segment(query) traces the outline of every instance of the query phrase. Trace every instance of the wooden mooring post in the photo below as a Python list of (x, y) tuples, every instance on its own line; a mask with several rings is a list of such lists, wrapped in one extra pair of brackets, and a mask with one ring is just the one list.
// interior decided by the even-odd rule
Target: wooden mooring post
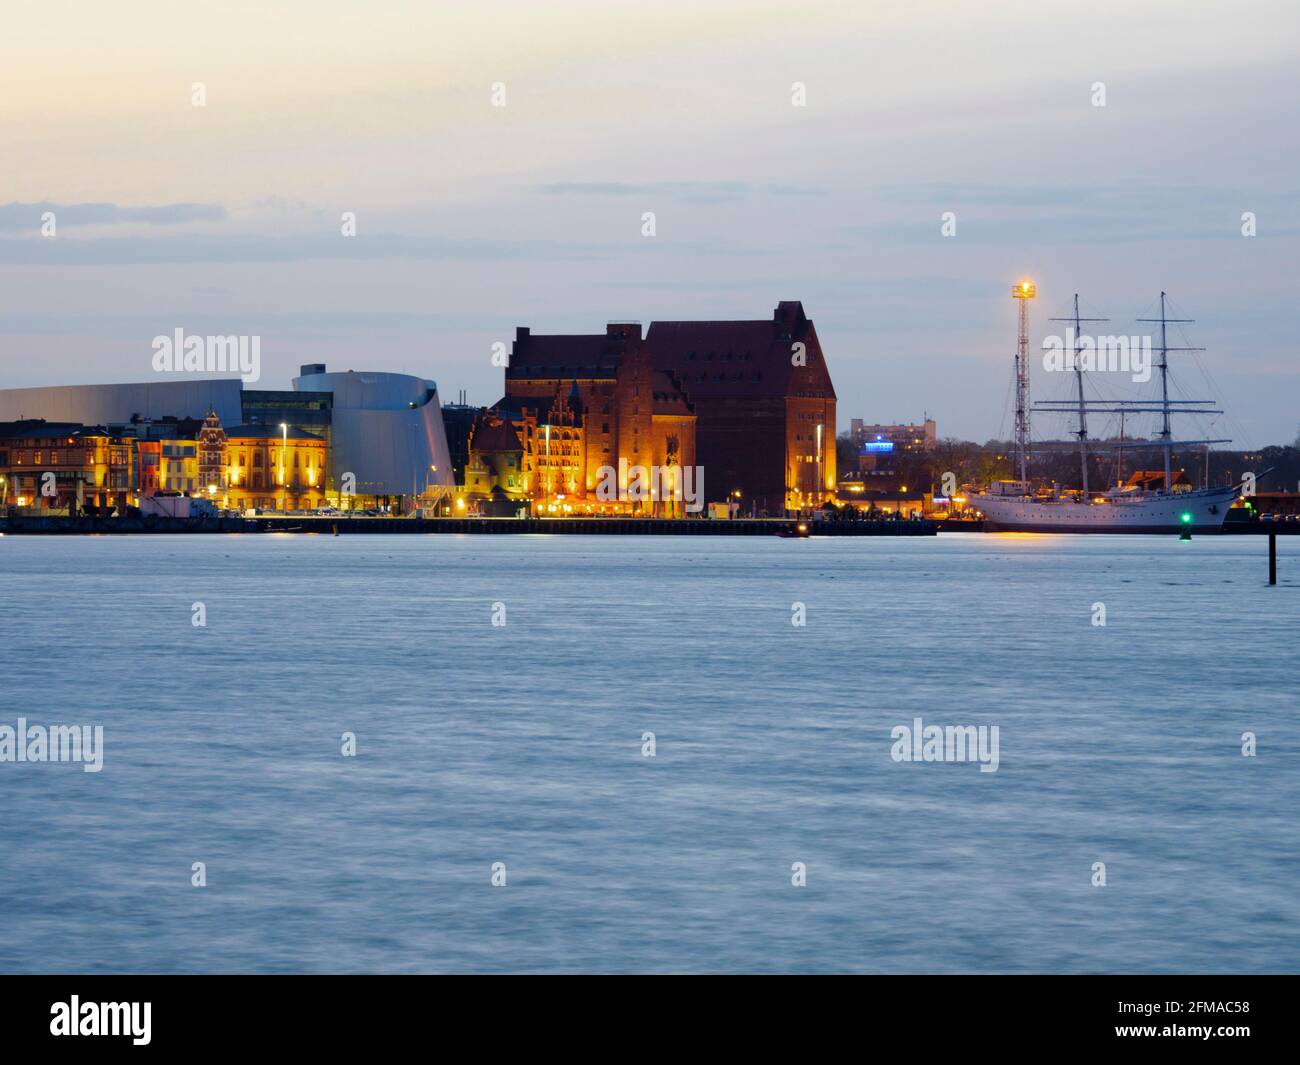
[(1277, 581), (1277, 534), (1274, 530), (1270, 530), (1268, 534), (1269, 550), (1269, 585), (1276, 585)]

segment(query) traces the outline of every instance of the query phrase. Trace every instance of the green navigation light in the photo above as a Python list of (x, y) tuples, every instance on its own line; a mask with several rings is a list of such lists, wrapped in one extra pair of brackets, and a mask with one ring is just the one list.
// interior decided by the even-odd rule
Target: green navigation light
[(1181, 519), (1184, 524), (1191, 523), (1193, 515), (1189, 512), (1182, 512)]

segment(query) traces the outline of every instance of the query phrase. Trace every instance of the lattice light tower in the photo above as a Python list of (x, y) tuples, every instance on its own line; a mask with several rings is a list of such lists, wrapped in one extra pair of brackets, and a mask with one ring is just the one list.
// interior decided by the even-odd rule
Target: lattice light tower
[(1012, 295), (1018, 302), (1019, 327), (1015, 369), (1016, 379), (1016, 407), (1015, 440), (1019, 469), (1019, 478), (1022, 482), (1027, 481), (1027, 468), (1030, 443), (1030, 394), (1028, 348), (1028, 301), (1036, 297), (1036, 286), (1028, 280), (1023, 280), (1012, 287)]

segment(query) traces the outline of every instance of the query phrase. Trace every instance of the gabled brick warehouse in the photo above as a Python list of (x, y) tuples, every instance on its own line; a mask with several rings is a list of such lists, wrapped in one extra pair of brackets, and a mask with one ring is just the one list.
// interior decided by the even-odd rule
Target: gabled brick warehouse
[(595, 484), (598, 468), (625, 459), (629, 465), (676, 462), (703, 466), (705, 497), (712, 502), (738, 497), (743, 511), (774, 514), (817, 504), (833, 492), (835, 481), (835, 394), (814, 327), (798, 301), (780, 302), (770, 320), (653, 322), (644, 338), (637, 323), (611, 324), (603, 335), (536, 335), (522, 326), (517, 333), (505, 379), (504, 409), (538, 408), (544, 418), (558, 395), (572, 396), (584, 412), (587, 489)]
[(812, 506), (833, 494), (836, 477), (835, 452), (836, 396), (814, 326), (799, 301), (782, 301), (770, 320), (652, 322), (646, 340), (656, 369), (673, 372), (696, 411), (696, 453), (706, 472), (706, 498), (716, 502), (739, 490), (742, 509), (772, 512)]

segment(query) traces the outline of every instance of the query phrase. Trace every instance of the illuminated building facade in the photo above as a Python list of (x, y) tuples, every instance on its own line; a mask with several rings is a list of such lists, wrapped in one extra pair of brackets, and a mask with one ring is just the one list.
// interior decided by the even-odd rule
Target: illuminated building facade
[[(540, 473), (533, 495), (545, 507), (574, 503), (585, 512), (604, 466), (703, 466), (706, 500), (740, 500), (756, 512), (777, 513), (816, 506), (835, 495), (835, 394), (814, 325), (797, 301), (780, 303), (769, 320), (741, 321), (652, 322), (644, 337), (638, 323), (610, 323), (604, 335), (538, 335), (519, 327), (505, 375), (505, 395), (499, 408), (534, 412), (540, 431), (560, 434), (558, 455), (553, 445), (549, 458), (525, 435), (523, 459)], [(581, 418), (581, 429), (561, 420), (571, 411)]]
[(193, 439), (165, 439), (160, 441), (159, 491), (178, 492), (188, 495), (196, 494), (198, 489), (198, 459), (197, 442)]
[(200, 492), (215, 499), (226, 485), (226, 434), (216, 410), (210, 410), (198, 435), (198, 487)]
[(325, 505), (326, 444), (323, 439), (299, 429), (287, 426), (246, 425), (226, 429), (226, 483), (221, 492), (221, 506), (233, 509), (306, 510)]
[(630, 468), (695, 464), (695, 411), (672, 372), (655, 369), (638, 323), (609, 324), (604, 335), (534, 335), (529, 328), (519, 327), (505, 375), (505, 395), (495, 410), (509, 413), (520, 436), (525, 489), (537, 513), (667, 513), (667, 501), (657, 500), (635, 503), (597, 498), (605, 469), (612, 470), (621, 495), (625, 493)]
[[(146, 450), (151, 461), (150, 484), (156, 467), (160, 490), (176, 490), (216, 497), (210, 490), (214, 468), (226, 475), (225, 457), (218, 462), (215, 438), (204, 451), (202, 437), (205, 420), (215, 415), (216, 426), (267, 426), (272, 433), (287, 424), (291, 440), (318, 441), (325, 451), (324, 474), (301, 492), (268, 492), (269, 482), (257, 499), (316, 498), (323, 485), (327, 501), (346, 508), (403, 502), (409, 508), (429, 486), (451, 487), (454, 483), (435, 382), (404, 374), (357, 372), (330, 373), (322, 363), (304, 366), (291, 391), (244, 389), (239, 378), (163, 380), (126, 384), (63, 386), (0, 390), (0, 421), (40, 418), (77, 425), (118, 427), (137, 440), (181, 441), (180, 446)], [(254, 494), (245, 481), (233, 495), (242, 499)], [(133, 479), (129, 487), (138, 491), (139, 483)]]
[(138, 492), (139, 468), (135, 439), (115, 434), (103, 428), (35, 419), (0, 424), (0, 476), (4, 481), (0, 497), (6, 504), (60, 510), (88, 507), (126, 507), (133, 504)]
[(868, 424), (859, 419), (851, 419), (850, 437), (858, 449), (858, 469), (866, 472), (891, 470), (899, 456), (933, 450), (937, 445), (937, 429), (935, 420), (927, 418), (920, 424)]

